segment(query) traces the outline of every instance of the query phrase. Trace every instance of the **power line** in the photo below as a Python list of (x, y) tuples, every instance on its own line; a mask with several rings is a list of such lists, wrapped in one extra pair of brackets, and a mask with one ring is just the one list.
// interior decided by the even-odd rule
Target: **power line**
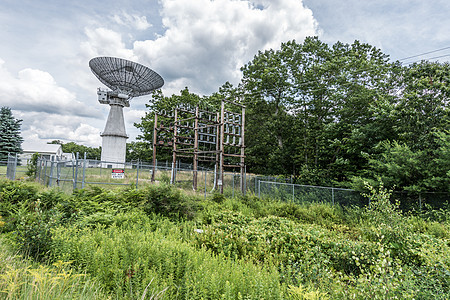
[[(401, 61), (406, 60), (417, 57), (429, 54), (441, 51), (448, 49), (450, 49), (450, 46), (449, 46), (447, 47), (446, 47), (439, 49), (423, 53), (415, 55), (400, 59), (398, 60)], [(432, 59), (434, 58), (429, 58)]]
[[(450, 57), (450, 54), (447, 54), (445, 55), (438, 56), (434, 57), (428, 58), (425, 60), (429, 60), (436, 59), (446, 57)], [(425, 59), (422, 59), (422, 60), (412, 61), (414, 62), (405, 63), (408, 65), (419, 62), (423, 60)]]

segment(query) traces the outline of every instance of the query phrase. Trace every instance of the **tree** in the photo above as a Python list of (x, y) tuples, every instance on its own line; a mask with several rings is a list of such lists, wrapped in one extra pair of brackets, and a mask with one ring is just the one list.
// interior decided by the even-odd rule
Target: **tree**
[(23, 139), (20, 134), (21, 128), (21, 124), (22, 120), (16, 119), (13, 116), (10, 108), (6, 107), (2, 107), (0, 110), (0, 161), (6, 161), (9, 153), (13, 154), (15, 153), (17, 154), (22, 152), (21, 146)]
[[(291, 174), (298, 175), (300, 181), (318, 184), (329, 184), (348, 180), (351, 175), (357, 174), (368, 165), (368, 161), (363, 152), (372, 152), (372, 147), (389, 136), (393, 130), (378, 128), (384, 126), (382, 122), (374, 122), (378, 107), (386, 101), (390, 102), (388, 85), (393, 67), (387, 56), (373, 46), (356, 41), (351, 45), (340, 43), (330, 46), (315, 37), (308, 37), (302, 44), (292, 41), (282, 44), (279, 51), (270, 50), (258, 53), (253, 60), (242, 68), (244, 77), (241, 85), (248, 109), (246, 138), (249, 169), (264, 173)], [(321, 181), (311, 182), (311, 176)]]
[(74, 142), (64, 143), (60, 140), (54, 140), (48, 143), (51, 144), (60, 144), (62, 147), (62, 151), (65, 153), (76, 153), (78, 152), (82, 158), (85, 152), (86, 154), (86, 158), (89, 159), (100, 160), (101, 158), (101, 147), (95, 148), (77, 144)]
[(143, 141), (133, 141), (131, 142), (126, 144), (126, 159), (129, 161), (133, 161), (137, 160), (149, 162), (152, 161), (152, 150), (151, 143)]

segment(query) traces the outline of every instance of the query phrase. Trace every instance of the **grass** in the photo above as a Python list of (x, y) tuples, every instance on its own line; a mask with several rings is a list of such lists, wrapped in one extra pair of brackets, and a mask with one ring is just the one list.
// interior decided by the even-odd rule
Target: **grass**
[(76, 273), (70, 268), (70, 264), (58, 261), (50, 265), (39, 265), (28, 260), (24, 260), (22, 256), (16, 255), (5, 243), (4, 239), (0, 238), (0, 299), (109, 299), (97, 282), (89, 278), (85, 273)]
[[(117, 189), (90, 188), (68, 195), (32, 184), (21, 182), (0, 181), (0, 231), (3, 237), (12, 247), (41, 260), (40, 264), (14, 256), (18, 267), (2, 266), (0, 273), (6, 280), (3, 289), (17, 293), (18, 298), (42, 293), (32, 283), (39, 278), (40, 286), (70, 295), (78, 295), (84, 291), (116, 299), (162, 298), (167, 299), (430, 299), (448, 299), (450, 295), (450, 214), (449, 210), (428, 211), (417, 214), (402, 214), (397, 204), (390, 202), (390, 191), (368, 188), (372, 206), (343, 208), (321, 203), (289, 203), (268, 199), (263, 200), (251, 195), (230, 198), (219, 194), (210, 195), (206, 198), (183, 192), (167, 184), (150, 185), (138, 190), (132, 187)], [(60, 284), (52, 283), (50, 278), (59, 278)], [(70, 291), (64, 288), (71, 285)], [(6, 257), (1, 260), (12, 261)]]

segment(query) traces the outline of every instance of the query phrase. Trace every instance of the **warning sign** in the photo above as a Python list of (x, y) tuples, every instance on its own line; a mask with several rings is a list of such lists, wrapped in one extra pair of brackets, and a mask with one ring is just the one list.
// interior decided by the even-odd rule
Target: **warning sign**
[(114, 179), (124, 179), (124, 176), (125, 174), (123, 169), (112, 169), (111, 178)]

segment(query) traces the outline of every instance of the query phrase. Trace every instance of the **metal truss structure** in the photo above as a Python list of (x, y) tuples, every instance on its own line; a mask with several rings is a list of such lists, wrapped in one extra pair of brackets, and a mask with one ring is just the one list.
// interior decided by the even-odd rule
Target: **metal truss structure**
[[(185, 104), (180, 105), (170, 112), (165, 111), (155, 112), (153, 139), (153, 165), (156, 166), (156, 155), (157, 149), (168, 148), (172, 150), (173, 158), (172, 166), (171, 183), (176, 183), (176, 158), (193, 158), (193, 189), (197, 191), (198, 162), (207, 162), (215, 164), (216, 175), (214, 187), (219, 189), (223, 194), (223, 177), (225, 168), (240, 168), (241, 177), (240, 187), (244, 194), (245, 188), (245, 144), (244, 140), (245, 124), (245, 106), (228, 100), (222, 100), (220, 112), (216, 112), (204, 107)], [(152, 173), (152, 181), (155, 180), (156, 167)]]

